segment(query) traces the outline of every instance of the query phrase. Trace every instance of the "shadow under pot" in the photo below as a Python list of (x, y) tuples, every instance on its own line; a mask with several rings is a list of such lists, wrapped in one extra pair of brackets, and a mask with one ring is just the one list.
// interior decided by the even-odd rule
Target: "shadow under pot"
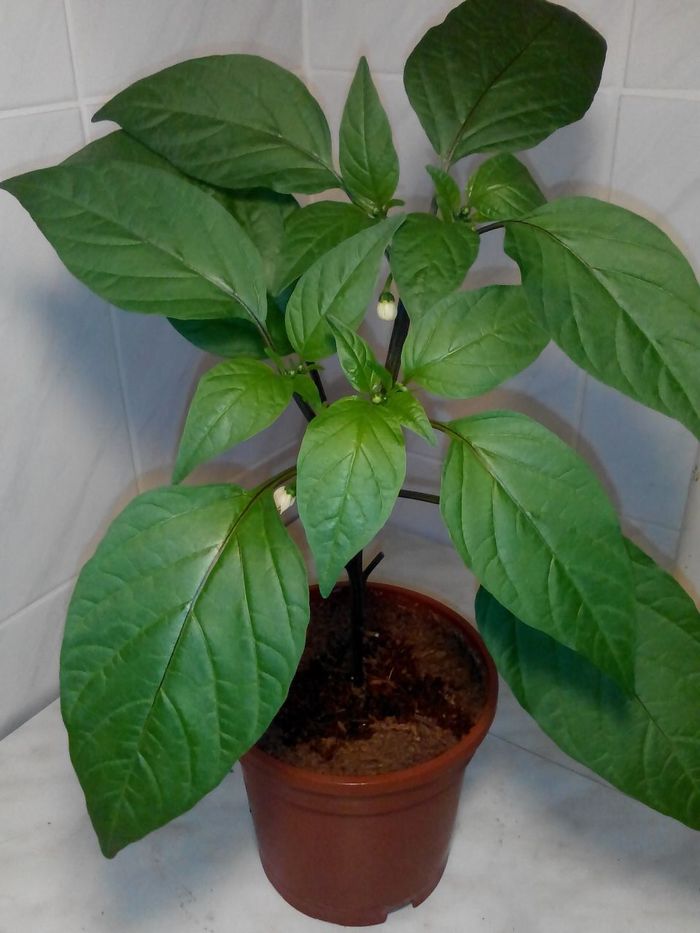
[[(298, 744), (321, 759), (313, 768), (298, 765), (299, 747), (287, 754), (276, 733), (294, 699), (295, 684), (285, 706), (262, 740), (241, 759), (262, 865), (269, 880), (287, 902), (310, 917), (347, 926), (382, 924), (389, 913), (408, 904), (420, 905), (436, 887), (445, 869), (457, 811), (464, 770), (487, 733), (495, 713), (498, 684), (496, 669), (479, 635), (462, 616), (427, 596), (386, 584), (368, 584), (366, 641), (391, 642), (398, 628), (415, 635), (428, 668), (415, 692), (425, 694), (425, 684), (436, 689), (444, 686), (431, 668), (442, 663), (446, 645), (453, 645), (471, 683), (472, 720), (460, 737), (452, 736), (450, 746), (438, 754), (386, 773), (365, 773), (387, 764), (366, 756), (375, 739), (360, 736), (363, 773), (331, 773), (348, 767), (346, 754), (340, 766), (330, 752), (341, 745), (347, 753), (347, 742), (313, 737)], [(297, 677), (305, 678), (333, 628), (323, 616), (325, 603), (340, 602), (336, 615), (348, 612), (347, 588), (338, 586), (328, 601), (321, 600), (316, 587), (312, 587), (310, 635)], [(393, 726), (403, 738), (411, 727), (393, 715), (380, 729), (379, 746), (390, 746)], [(421, 759), (421, 741), (401, 740), (411, 757)], [(370, 669), (366, 682), (387, 680)], [(390, 617), (388, 634), (378, 623), (382, 616)], [(402, 685), (401, 689), (411, 695), (414, 685)], [(314, 722), (324, 719), (321, 710), (314, 718)], [(431, 647), (433, 633), (438, 642)], [(344, 618), (340, 628), (347, 630)]]

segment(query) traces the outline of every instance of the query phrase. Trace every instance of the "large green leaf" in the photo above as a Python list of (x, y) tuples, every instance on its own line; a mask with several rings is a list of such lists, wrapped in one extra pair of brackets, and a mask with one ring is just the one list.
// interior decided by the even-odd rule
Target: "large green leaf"
[(679, 585), (629, 542), (635, 578), (637, 625), (636, 647), (632, 649), (635, 671), (635, 689), (631, 696), (583, 657), (519, 621), (482, 588), (475, 603), (478, 625), (499, 669), (526, 710), (531, 713), (545, 731), (564, 751), (604, 777), (609, 782), (650, 806), (700, 830), (700, 613)]
[(414, 319), (441, 298), (460, 287), (479, 250), (479, 238), (473, 230), (464, 224), (446, 223), (429, 214), (414, 213), (407, 216), (406, 221), (398, 232), (392, 245), (390, 261), (393, 274), (409, 315)]
[(263, 187), (286, 193), (320, 191), (338, 186), (339, 179), (332, 167), (329, 128), (320, 107), (296, 75), (267, 60), (251, 55), (222, 55), (184, 61), (134, 83), (102, 107), (93, 119), (115, 121), (128, 132), (188, 174), (214, 185), (230, 188)]
[(385, 250), (404, 218), (400, 216), (388, 219), (351, 237), (320, 257), (301, 278), (290, 299), (286, 312), (287, 333), (294, 349), (306, 360), (317, 360), (329, 355), (335, 348), (332, 334), (325, 318), (330, 315), (352, 329), (361, 322), (375, 286), (381, 261)]
[(450, 295), (419, 316), (410, 329), (402, 354), (405, 382), (413, 380), (433, 392), (453, 398), (465, 398), (485, 392), (524, 369), (538, 356), (548, 342), (547, 335), (534, 320), (529, 310), (524, 291), (520, 286), (490, 286), (482, 289)]
[(376, 405), (358, 397), (347, 397), (333, 404), (309, 424), (299, 453), (297, 487), (299, 515), (315, 560), (321, 594), (327, 597), (346, 563), (373, 538), (389, 517), (405, 475), (406, 460), (403, 437), (399, 424), (383, 405)]
[(467, 191), (469, 207), (474, 211), (474, 219), (500, 221), (519, 217), (528, 214), (544, 204), (546, 200), (527, 168), (513, 155), (506, 153), (491, 158), (482, 164), (470, 178)]
[(549, 203), (523, 219), (508, 224), (505, 249), (518, 264), (533, 312), (565, 353), (594, 376), (639, 401), (675, 418), (700, 437), (700, 378), (697, 367), (700, 356), (700, 287), (688, 262), (663, 232), (646, 220), (622, 208), (590, 198), (569, 198)]
[(308, 615), (308, 587), (303, 560), (282, 525), (269, 493), (251, 493), (234, 486), (160, 488), (136, 498), (119, 516), (80, 575), (69, 610), (61, 658), (61, 705), (70, 740), (70, 751), (103, 852), (109, 856), (188, 809), (222, 780), (235, 760), (259, 738), (284, 700), (302, 651)]
[(263, 259), (264, 272), (268, 291), (277, 295), (278, 264), (285, 235), (285, 225), (289, 218), (300, 209), (294, 197), (262, 189), (226, 193), (225, 206), (249, 236)]
[(161, 169), (189, 181), (219, 201), (238, 222), (250, 238), (263, 258), (266, 282), (269, 291), (274, 291), (277, 260), (285, 233), (285, 222), (299, 207), (292, 195), (285, 195), (259, 188), (234, 192), (211, 186), (185, 175), (169, 162), (123, 131), (118, 130), (92, 142), (67, 159), (63, 164), (98, 164), (113, 160), (133, 162)]
[(616, 516), (594, 474), (570, 448), (540, 424), (524, 416), (508, 412), (491, 412), (449, 423), (447, 429), (452, 441), (444, 466), (440, 498), (441, 513), (457, 551), (491, 593), (520, 619), (583, 654), (627, 689), (634, 683), (632, 648), (635, 636), (631, 567)]
[(279, 374), (258, 360), (241, 357), (216, 366), (201, 378), (191, 404), (183, 431), (173, 476), (173, 482), (179, 482), (199, 464), (213, 458), (238, 443), (262, 431), (278, 418), (290, 402), (293, 392), (293, 382), (289, 376)]
[(250, 322), (241, 319), (215, 320), (186, 320), (168, 319), (178, 333), (195, 346), (206, 352), (229, 358), (242, 356), (247, 357), (263, 358), (265, 345), (260, 333)]
[(391, 128), (372, 79), (366, 59), (362, 56), (352, 82), (341, 120), (339, 143), (339, 159), (342, 177), (351, 195), (378, 208), (384, 208), (391, 201), (399, 179), (399, 162), (393, 142)]
[(561, 6), (539, 0), (467, 0), (449, 13), (444, 22), (428, 31), (407, 60), (403, 78), (408, 96), (433, 146), (447, 166), (470, 153), (493, 151), (516, 151), (534, 146), (556, 129), (580, 119), (588, 109), (599, 84), (607, 46), (603, 38), (575, 14)]
[(357, 206), (342, 202), (322, 201), (308, 205), (288, 218), (285, 227), (285, 235), (278, 262), (278, 272), (275, 291), (279, 291), (295, 282), (317, 260), (335, 246), (372, 225), (372, 219)]
[(255, 322), (265, 322), (267, 303), (261, 258), (247, 235), (222, 206), (187, 180), (153, 167), (123, 161), (63, 165), (18, 176), (2, 183), (27, 209), (70, 271), (100, 296), (126, 310), (160, 314), (179, 319), (247, 317)]

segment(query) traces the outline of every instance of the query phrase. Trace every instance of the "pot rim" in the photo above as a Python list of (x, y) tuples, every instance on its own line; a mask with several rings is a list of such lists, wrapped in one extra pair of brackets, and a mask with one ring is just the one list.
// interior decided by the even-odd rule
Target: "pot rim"
[[(283, 762), (254, 746), (240, 759), (246, 766), (258, 768), (274, 775), (287, 784), (322, 794), (336, 795), (350, 789), (356, 795), (382, 795), (410, 785), (415, 787), (432, 782), (438, 775), (463, 768), (486, 736), (495, 716), (498, 688), (498, 674), (494, 663), (477, 629), (462, 615), (434, 597), (419, 590), (380, 581), (368, 581), (367, 586), (372, 589), (407, 594), (418, 597), (464, 634), (470, 648), (481, 661), (484, 668), (486, 695), (483, 709), (470, 731), (448, 750), (428, 760), (406, 768), (374, 775), (334, 774), (303, 768)], [(312, 584), (309, 590), (318, 590), (318, 584)], [(348, 586), (344, 581), (338, 586)]]

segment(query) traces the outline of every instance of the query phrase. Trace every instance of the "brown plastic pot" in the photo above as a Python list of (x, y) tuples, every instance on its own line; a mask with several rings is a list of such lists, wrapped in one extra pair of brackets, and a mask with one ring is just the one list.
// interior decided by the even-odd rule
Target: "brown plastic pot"
[(376, 591), (409, 593), (416, 601), (429, 607), (460, 630), (474, 653), (482, 661), (486, 679), (486, 703), (477, 723), (459, 743), (434, 759), (403, 770), (373, 776), (337, 775), (320, 773), (285, 764), (254, 747), (242, 759), (243, 772), (264, 872), (286, 902), (313, 918), (348, 926), (362, 926), (382, 923), (390, 912), (410, 903), (415, 907), (426, 899), (439, 882), (446, 865), (455, 820), (464, 769), (486, 735), (495, 714), (497, 695), (497, 672), (480, 636), (463, 617), (427, 596), (385, 584), (369, 584)]

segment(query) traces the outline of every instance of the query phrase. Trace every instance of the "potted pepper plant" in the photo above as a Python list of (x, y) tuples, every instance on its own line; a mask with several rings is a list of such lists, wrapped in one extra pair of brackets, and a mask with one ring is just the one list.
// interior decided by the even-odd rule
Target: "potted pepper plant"
[[(69, 610), (61, 658), (61, 702), (73, 760), (104, 855), (110, 856), (198, 803), (242, 756), (265, 867), (284, 895), (310, 914), (347, 923), (377, 922), (393, 907), (428, 896), (444, 866), (461, 771), (493, 717), (496, 675), (477, 635), (461, 634), (454, 618), (435, 625), (441, 637), (458, 641), (479, 693), (470, 723), (431, 756), (379, 775), (362, 763), (354, 774), (282, 760), (285, 722), (301, 733), (326, 715), (317, 704), (332, 679), (365, 711), (371, 678), (381, 682), (380, 698), (401, 730), (392, 674), (368, 673), (368, 655), (394, 644), (396, 629), (380, 628), (375, 615), (396, 614), (417, 638), (438, 609), (381, 586), (369, 587), (362, 555), (405, 491), (405, 428), (434, 445), (438, 433), (448, 437), (438, 507), (455, 547), (480, 580), (476, 621), (498, 669), (525, 708), (563, 749), (626, 793), (694, 828), (700, 828), (700, 616), (678, 583), (624, 537), (613, 509), (586, 462), (540, 423), (513, 411), (492, 411), (444, 423), (430, 418), (415, 389), (457, 400), (480, 395), (530, 365), (551, 339), (591, 376), (700, 433), (700, 289), (689, 264), (664, 233), (645, 219), (610, 203), (579, 196), (548, 201), (517, 155), (585, 114), (598, 87), (606, 51), (605, 40), (576, 14), (545, 0), (466, 0), (422, 38), (405, 63), (405, 92), (436, 152), (432, 209), (406, 213), (395, 196), (400, 170), (389, 123), (364, 58), (358, 65), (343, 112), (336, 169), (326, 118), (300, 78), (263, 58), (239, 54), (188, 60), (134, 83), (96, 113), (121, 127), (58, 165), (10, 179), (2, 185), (26, 207), (70, 271), (105, 300), (128, 311), (164, 315), (186, 339), (225, 358), (201, 378), (184, 427), (172, 485), (141, 494), (116, 518), (79, 577)], [(256, 487), (181, 485), (195, 467), (268, 427), (294, 402), (309, 419), (296, 462)], [(451, 810), (421, 877), (361, 905), (352, 879), (359, 863), (377, 877), (408, 843), (385, 820), (393, 791), (409, 793), (398, 823), (421, 802), (449, 796)], [(279, 514), (294, 497), (319, 579), (308, 646), (348, 630), (336, 670), (319, 674), (305, 646), (310, 600), (306, 567)], [(521, 285), (461, 290), (483, 235), (505, 229), (504, 249), (520, 269)], [(378, 312), (393, 322), (384, 363), (356, 331), (382, 282)], [(334, 821), (335, 846), (314, 822), (315, 870), (309, 871), (299, 834), (321, 812)], [(336, 353), (350, 392), (332, 403), (325, 399), (322, 366)], [(465, 192), (454, 179), (454, 164), (476, 155)], [(421, 680), (428, 703), (439, 697), (444, 676)], [(345, 196), (300, 206), (295, 196), (331, 191)], [(294, 859), (313, 885), (305, 894), (295, 890)], [(335, 904), (334, 880), (353, 892), (350, 903)], [(317, 751), (337, 744), (314, 737), (306, 744)], [(390, 848), (371, 848), (375, 830)], [(447, 769), (429, 785), (436, 762)], [(346, 567), (350, 586), (335, 588)], [(288, 707), (296, 692), (302, 714)]]

